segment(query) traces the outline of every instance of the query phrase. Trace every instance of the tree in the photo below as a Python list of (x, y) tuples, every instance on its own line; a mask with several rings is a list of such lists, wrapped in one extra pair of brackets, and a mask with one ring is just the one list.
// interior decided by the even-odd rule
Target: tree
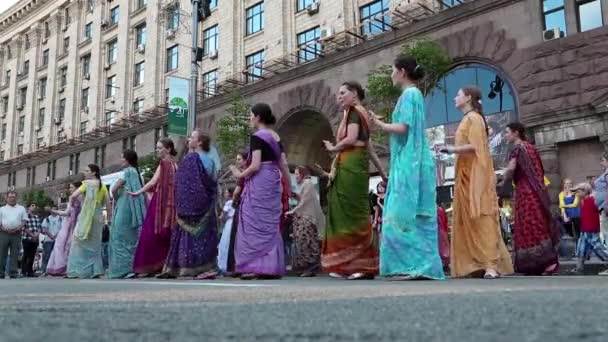
[(239, 149), (243, 148), (247, 146), (250, 132), (249, 119), (249, 112), (250, 106), (237, 91), (232, 96), (230, 104), (225, 116), (220, 119), (217, 124), (217, 143), (218, 149), (224, 160), (232, 160), (237, 153)]
[(53, 206), (54, 204), (53, 200), (52, 200), (43, 189), (34, 188), (24, 193), (22, 197), (22, 200), (25, 205), (36, 204), (38, 208), (43, 208), (47, 206)]
[[(434, 89), (440, 87), (439, 81), (451, 68), (453, 62), (445, 50), (437, 42), (424, 38), (420, 38), (404, 45), (402, 49), (402, 54), (415, 57), (419, 65), (423, 67), (425, 74), (424, 78), (418, 82), (418, 86), (425, 97), (431, 93)], [(386, 120), (390, 120), (390, 116), (402, 91), (393, 85), (391, 78), (392, 66), (388, 65), (382, 65), (371, 72), (368, 76), (368, 92), (369, 104), (376, 114), (381, 116)], [(386, 143), (387, 138), (387, 134), (377, 134), (374, 138), (377, 142)]]
[(156, 153), (151, 153), (139, 159), (139, 170), (146, 183), (153, 177), (155, 171), (159, 164), (159, 160)]

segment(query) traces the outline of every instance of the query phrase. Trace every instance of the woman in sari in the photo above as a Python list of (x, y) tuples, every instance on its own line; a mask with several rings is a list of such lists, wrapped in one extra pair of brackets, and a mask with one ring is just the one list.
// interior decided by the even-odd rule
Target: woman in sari
[(502, 183), (513, 180), (515, 184), (515, 210), (514, 214), (515, 228), (513, 232), (514, 266), (516, 272), (528, 275), (552, 275), (557, 273), (559, 264), (558, 245), (560, 237), (560, 233), (555, 223), (551, 212), (549, 195), (544, 183), (544, 168), (539, 155), (534, 146), (526, 140), (525, 128), (521, 123), (515, 122), (507, 125), (505, 132), (506, 139), (514, 145)]
[[(65, 211), (58, 211), (47, 208), (48, 211), (57, 215), (65, 217), (62, 224), (62, 227), (57, 236), (47, 266), (47, 275), (54, 276), (66, 276), (68, 258), (73, 236), (73, 232), (76, 225), (81, 206), (81, 198), (77, 198), (75, 199), (70, 199)], [(77, 181), (69, 185), (70, 194), (74, 193), (82, 184), (81, 182)]]
[(177, 221), (171, 233), (171, 244), (163, 271), (159, 278), (191, 277), (199, 275), (199, 279), (210, 279), (216, 275), (217, 253), (218, 242), (216, 208), (217, 192), (216, 165), (210, 155), (210, 137), (195, 129), (188, 140), (189, 153), (183, 158), (175, 175), (175, 206)]
[(495, 176), (492, 157), (488, 145), (488, 129), (482, 111), (480, 89), (473, 87), (467, 87), (459, 90), (455, 100), (456, 107), (465, 114), (457, 130), (455, 140), (456, 146), (449, 146), (445, 145), (436, 147), (440, 152), (457, 154), (453, 210), (454, 219), (451, 246), (451, 271), (453, 277), (482, 276), (487, 279), (494, 279), (503, 274), (513, 273), (511, 258), (502, 239), (498, 219), (498, 211)]
[(325, 217), (321, 207), (319, 199), (313, 183), (310, 177), (310, 170), (306, 167), (302, 166), (298, 166), (295, 171), (296, 182), (300, 185), (300, 190), (299, 194), (292, 194), (298, 201), (297, 206), (285, 214), (292, 217), (293, 237), (295, 246), (292, 261), (292, 269), (299, 272), (301, 277), (310, 277), (315, 276), (319, 269), (320, 265), (320, 254), (319, 231), (325, 229)]
[[(322, 268), (335, 278), (345, 278), (351, 280), (374, 278), (378, 272), (378, 254), (376, 241), (369, 215), (369, 199), (368, 195), (369, 179), (369, 162), (371, 147), (369, 126), (367, 112), (361, 103), (365, 96), (363, 88), (357, 82), (345, 82), (340, 88), (336, 99), (345, 110), (337, 131), (336, 144), (324, 140), (327, 151), (337, 154), (332, 164), (332, 169), (328, 176), (330, 180), (328, 195), (328, 218), (322, 252)], [(371, 153), (374, 163), (381, 172), (381, 168), (374, 153)]]
[(103, 219), (103, 206), (105, 205), (108, 215), (108, 221), (111, 222), (111, 203), (106, 186), (101, 182), (100, 175), (100, 168), (94, 164), (89, 164), (84, 173), (85, 179), (82, 184), (77, 190), (73, 192), (70, 198), (71, 201), (77, 200), (79, 196), (83, 195), (82, 205), (74, 231), (74, 235), (69, 255), (67, 267), (67, 274), (68, 278), (97, 278), (103, 275), (104, 271), (102, 259), (102, 233), (104, 224)]
[(439, 252), (437, 225), (435, 163), (425, 133), (426, 126), (424, 100), (422, 93), (414, 84), (424, 76), (423, 69), (412, 56), (400, 56), (393, 62), (392, 83), (402, 89), (402, 94), (392, 115), (392, 123), (385, 123), (374, 115), (371, 116), (375, 127), (390, 134), (390, 166), (388, 186), (383, 216), (382, 239), (380, 245), (380, 274), (396, 280), (421, 279), (445, 279)]
[(154, 193), (148, 206), (136, 250), (133, 265), (133, 272), (141, 276), (149, 276), (159, 273), (165, 264), (171, 241), (171, 230), (175, 223), (175, 197), (174, 188), (177, 165), (172, 158), (177, 155), (172, 139), (162, 137), (157, 144), (156, 151), (160, 161), (153, 178), (138, 191), (128, 193), (135, 198), (150, 191)]
[(251, 137), (250, 142), (249, 166), (241, 172), (235, 165), (231, 166), (232, 173), (238, 179), (245, 179), (245, 185), (241, 200), (238, 216), (238, 228), (235, 248), (236, 272), (241, 274), (241, 279), (273, 279), (282, 277), (285, 272), (285, 264), (284, 245), (280, 230), (281, 218), (283, 210), (282, 201), (282, 189), (281, 180), (282, 174), (289, 175), (286, 157), (278, 134), (270, 128), (277, 122), (268, 104), (258, 103), (251, 108), (250, 123), (256, 131)]
[(109, 242), (109, 265), (108, 278), (130, 278), (134, 276), (133, 269), (133, 260), (141, 228), (145, 215), (145, 201), (143, 197), (133, 197), (128, 195), (127, 191), (138, 191), (142, 188), (143, 184), (138, 168), (138, 157), (136, 152), (132, 150), (125, 150), (123, 153), (122, 163), (124, 168), (121, 176), (114, 185), (111, 190), (115, 201), (114, 212), (114, 220), (111, 228)]

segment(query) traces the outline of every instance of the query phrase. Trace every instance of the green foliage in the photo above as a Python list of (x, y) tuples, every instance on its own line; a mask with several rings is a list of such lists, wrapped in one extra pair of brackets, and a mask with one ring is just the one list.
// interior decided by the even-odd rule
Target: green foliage
[(240, 94), (237, 92), (232, 95), (232, 97), (230, 105), (225, 115), (217, 122), (217, 145), (219, 152), (224, 160), (232, 160), (238, 151), (238, 150), (247, 146), (250, 132), (249, 119), (249, 114), (250, 106)]
[[(431, 40), (424, 38), (420, 38), (404, 45), (402, 49), (402, 54), (415, 57), (417, 61), (425, 70), (425, 77), (419, 81), (418, 86), (425, 97), (438, 85), (438, 81), (449, 71), (453, 62), (445, 50), (437, 43)], [(368, 98), (369, 108), (387, 121), (390, 121), (390, 116), (402, 91), (393, 85), (391, 79), (392, 65), (382, 65), (371, 72), (368, 76)], [(384, 133), (379, 133), (374, 135), (375, 142), (386, 144), (388, 135)]]
[(151, 153), (139, 159), (139, 170), (145, 182), (148, 182), (152, 177), (159, 163), (159, 160), (156, 153)]
[(27, 206), (33, 203), (37, 205), (41, 209), (47, 206), (53, 206), (54, 204), (53, 200), (49, 197), (45, 191), (41, 189), (34, 188), (26, 192), (22, 196), (22, 203)]

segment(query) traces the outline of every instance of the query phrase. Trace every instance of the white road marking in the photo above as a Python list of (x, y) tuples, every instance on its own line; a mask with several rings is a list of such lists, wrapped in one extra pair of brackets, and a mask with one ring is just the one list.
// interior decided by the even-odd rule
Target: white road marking
[(118, 281), (96, 280), (80, 280), (80, 282), (85, 283), (107, 284), (126, 285), (160, 285), (183, 286), (197, 286), (220, 287), (273, 287), (278, 285), (266, 284), (246, 284), (211, 282), (191, 282), (187, 281), (183, 282), (165, 281)]

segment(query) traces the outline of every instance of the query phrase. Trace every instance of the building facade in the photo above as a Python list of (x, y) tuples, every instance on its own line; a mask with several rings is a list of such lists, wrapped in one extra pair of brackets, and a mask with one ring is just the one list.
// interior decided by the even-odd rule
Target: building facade
[[(277, 129), (282, 136), (293, 164), (329, 163), (329, 156), (322, 148), (322, 140), (332, 138), (341, 114), (334, 96), (342, 81), (353, 79), (365, 84), (369, 73), (381, 65), (390, 64), (406, 42), (424, 36), (440, 42), (454, 60), (453, 70), (441, 81), (442, 87), (427, 98), (429, 128), (439, 132), (433, 139), (438, 142), (451, 140), (455, 123), (462, 117), (452, 108), (452, 99), (460, 86), (475, 84), (488, 94), (483, 100), (493, 133), (491, 137), (498, 166), (507, 154), (500, 132), (509, 120), (519, 120), (527, 124), (540, 150), (555, 192), (563, 176), (581, 180), (600, 173), (599, 160), (608, 132), (608, 61), (605, 56), (608, 49), (608, 0), (523, 0), (425, 1), (365, 0), (346, 1), (310, 0), (213, 0), (211, 15), (200, 27), (202, 53), (198, 125), (212, 133), (219, 118), (226, 114), (232, 91), (237, 90), (250, 102), (262, 101), (270, 103), (279, 119)], [(123, 0), (95, 1), (93, 13), (88, 13), (89, 1), (22, 1), (0, 16), (1, 84), (10, 69), (8, 85), (0, 88), (0, 96), (8, 98), (4, 144), (5, 162), (0, 164), (0, 187), (24, 188), (34, 185), (53, 187), (66, 182), (76, 171), (76, 155), (81, 166), (96, 161), (110, 171), (119, 160), (122, 147), (134, 145), (140, 154), (150, 153), (167, 120), (161, 112), (166, 100), (166, 75), (188, 76), (190, 36), (187, 25), (170, 26), (188, 17), (189, 1), (176, 2)], [(142, 121), (133, 120), (113, 131), (70, 145), (86, 116), (87, 131), (115, 125), (137, 112), (134, 107), (141, 97), (145, 103), (138, 107), (155, 114)], [(60, 108), (67, 107), (61, 125), (53, 123), (56, 110), (49, 110), (39, 134), (36, 127), (40, 108)], [(54, 146), (64, 146), (51, 153), (36, 155), (36, 143), (41, 136)], [(449, 181), (451, 160), (440, 160), (438, 177)], [(90, 81), (83, 77), (81, 58), (91, 53)], [(146, 22), (146, 48), (139, 50), (137, 27)], [(39, 80), (47, 77), (47, 97), (39, 104)], [(83, 113), (83, 89), (90, 88), (88, 113)], [(26, 77), (15, 75), (28, 59), (31, 66)], [(121, 8), (117, 24), (110, 24), (115, 6)], [(48, 54), (48, 67), (43, 66), (46, 44), (55, 44)], [(84, 41), (90, 20), (94, 23), (90, 42)], [(114, 39), (117, 47), (116, 64), (111, 62)], [(145, 74), (143, 85), (135, 85), (139, 74)], [(75, 43), (64, 49), (66, 35)], [(46, 22), (51, 30), (46, 43)], [(144, 72), (136, 65), (145, 60)], [(19, 96), (25, 87), (25, 102)], [(61, 126), (66, 137), (57, 135)], [(65, 103), (60, 90), (64, 83)], [(174, 60), (177, 69), (169, 70)]]

